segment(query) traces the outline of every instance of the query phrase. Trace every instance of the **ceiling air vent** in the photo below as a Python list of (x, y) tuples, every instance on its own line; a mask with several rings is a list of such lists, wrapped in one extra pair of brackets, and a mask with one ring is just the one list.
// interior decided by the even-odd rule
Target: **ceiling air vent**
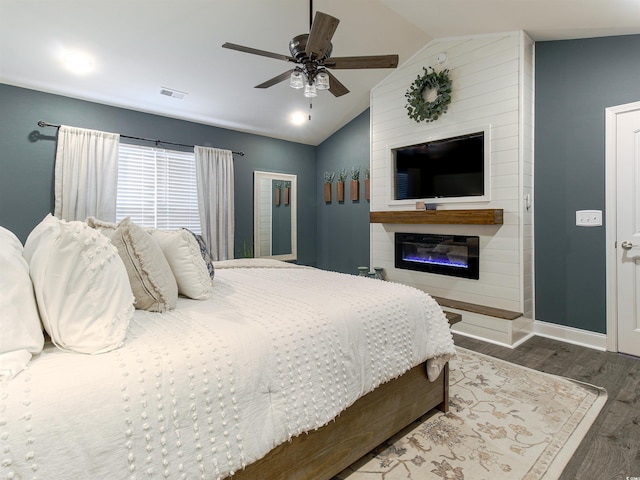
[(178, 99), (182, 99), (188, 94), (186, 93), (171, 89), (165, 87), (161, 87), (160, 94), (163, 95)]

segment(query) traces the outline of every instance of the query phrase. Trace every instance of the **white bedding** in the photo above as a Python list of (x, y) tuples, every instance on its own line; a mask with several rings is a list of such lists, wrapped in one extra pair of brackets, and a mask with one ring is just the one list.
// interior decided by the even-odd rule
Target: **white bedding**
[(222, 478), (265, 455), (273, 447), (303, 432), (323, 426), (361, 396), (426, 359), (434, 358), (432, 376), (454, 351), (450, 331), (442, 311), (429, 296), (412, 288), (372, 279), (307, 268), (275, 268), (271, 265), (253, 268), (227, 268), (217, 267), (212, 299), (201, 301), (179, 298), (177, 309), (162, 314), (136, 310), (123, 348), (96, 356), (62, 352), (49, 344), (15, 379), (0, 384), (0, 478), (81, 479)]

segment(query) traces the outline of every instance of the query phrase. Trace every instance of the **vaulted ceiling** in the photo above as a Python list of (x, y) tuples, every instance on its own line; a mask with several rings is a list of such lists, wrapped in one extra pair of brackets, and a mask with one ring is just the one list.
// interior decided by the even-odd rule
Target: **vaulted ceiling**
[[(309, 100), (283, 82), (264, 90), (253, 87), (293, 67), (285, 61), (220, 48), (223, 43), (229, 42), (289, 56), (288, 43), (292, 37), (309, 31), (309, 3), (305, 0), (83, 0), (0, 0), (0, 82), (73, 97), (312, 145), (320, 143), (367, 108), (371, 89), (391, 72), (385, 69), (332, 71), (351, 92), (336, 98), (327, 91), (319, 92), (310, 109)], [(341, 19), (332, 40), (334, 57), (398, 53), (400, 65), (434, 38), (524, 30), (536, 41), (568, 39), (640, 33), (640, 0), (315, 0), (312, 8)], [(78, 51), (89, 57), (92, 67), (83, 74), (71, 73), (63, 63), (68, 53)], [(160, 94), (163, 87), (184, 94), (182, 99)], [(291, 124), (291, 116), (298, 111), (306, 118), (299, 126)]]

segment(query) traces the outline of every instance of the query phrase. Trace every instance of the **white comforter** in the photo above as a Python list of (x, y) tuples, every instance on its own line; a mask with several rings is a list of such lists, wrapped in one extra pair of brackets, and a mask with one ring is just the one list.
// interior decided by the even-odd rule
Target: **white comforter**
[(123, 349), (95, 356), (63, 352), (50, 345), (10, 382), (0, 383), (0, 478), (79, 479), (222, 478), (265, 455), (270, 449), (296, 435), (323, 426), (361, 396), (426, 359), (432, 358), (433, 376), (454, 351), (450, 331), (442, 311), (428, 295), (408, 287), (382, 281), (306, 268), (263, 268), (275, 266), (262, 264), (259, 268), (217, 268), (214, 298), (204, 301), (180, 299), (176, 310), (164, 314), (136, 311)]

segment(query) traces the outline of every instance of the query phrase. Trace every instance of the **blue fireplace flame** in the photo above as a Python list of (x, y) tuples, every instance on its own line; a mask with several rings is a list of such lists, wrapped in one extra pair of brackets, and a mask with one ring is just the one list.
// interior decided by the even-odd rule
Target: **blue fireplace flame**
[(403, 260), (410, 262), (435, 265), (439, 265), (458, 268), (468, 268), (468, 264), (447, 259), (429, 257), (429, 258), (418, 256), (403, 256)]

